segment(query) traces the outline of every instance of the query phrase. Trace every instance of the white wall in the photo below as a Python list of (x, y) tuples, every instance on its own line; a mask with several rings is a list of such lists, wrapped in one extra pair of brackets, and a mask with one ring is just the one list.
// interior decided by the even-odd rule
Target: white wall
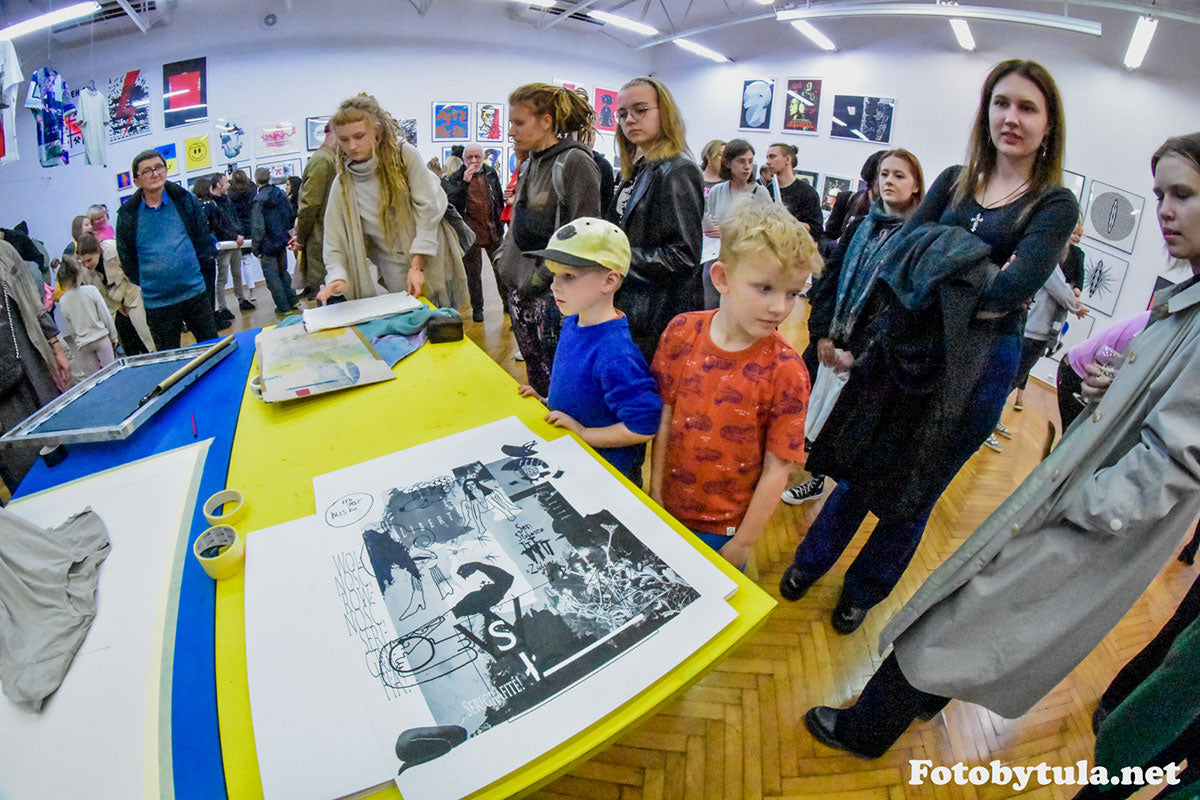
[(354, 0), (355, 18), (338, 11), (343, 4), (295, 2), (290, 14), (279, 5), (280, 23), (268, 31), (259, 22), (266, 5), (235, 0), (183, 0), (170, 24), (146, 34), (136, 33), (67, 48), (40, 35), (16, 41), (25, 76), (44, 65), (58, 70), (73, 89), (93, 78), (101, 91), (108, 78), (138, 67), (148, 74), (152, 99), (152, 135), (109, 146), (107, 167), (87, 165), (82, 157), (66, 166), (41, 168), (36, 155), (36, 130), (32, 114), (23, 107), (27, 84), (22, 84), (17, 117), (19, 161), (0, 166), (0, 226), (10, 226), (24, 218), (53, 253), (69, 242), (70, 221), (94, 202), (106, 202), (114, 214), (117, 204), (116, 173), (129, 170), (132, 156), (144, 149), (174, 141), (182, 164), (184, 139), (208, 133), (215, 163), (219, 150), (211, 121), (164, 130), (161, 103), (162, 63), (206, 55), (210, 117), (249, 114), (251, 125), (289, 119), (302, 127), (305, 117), (331, 114), (340, 100), (360, 90), (373, 93), (394, 116), (418, 118), (419, 148), (427, 159), (440, 154), (442, 146), (430, 144), (432, 101), (458, 100), (506, 102), (507, 94), (522, 83), (567, 78), (614, 86), (649, 68), (649, 53), (626, 54), (613, 60), (614, 40), (593, 30), (557, 28), (541, 31), (509, 17), (504, 3), (440, 0), (424, 19), (405, 0)]
[[(660, 52), (655, 73), (667, 83), (685, 113), (689, 142), (696, 153), (708, 139), (744, 137), (755, 146), (760, 165), (771, 142), (786, 141), (799, 146), (799, 168), (855, 179), (865, 158), (881, 146), (873, 143), (833, 139), (829, 135), (834, 94), (857, 94), (896, 98), (892, 145), (906, 147), (920, 158), (928, 184), (946, 166), (961, 162), (983, 79), (994, 64), (1011, 57), (1036, 59), (1051, 71), (1063, 95), (1067, 120), (1066, 167), (1087, 177), (1087, 195), (1093, 178), (1143, 196), (1146, 201), (1133, 255), (1112, 251), (1131, 263), (1113, 317), (1118, 319), (1145, 308), (1157, 275), (1165, 273), (1169, 266), (1155, 218), (1149, 157), (1168, 136), (1200, 129), (1200, 89), (1185, 63), (1178, 75), (1126, 73), (1116, 61), (1097, 58), (1095, 40), (1071, 34), (1028, 33), (1019, 26), (1006, 26), (1007, 46), (973, 54), (939, 43), (900, 36), (835, 54), (819, 53), (796, 34), (787, 50), (776, 48), (731, 64), (713, 64), (669, 51)], [(781, 134), (785, 82), (788, 77), (823, 78), (819, 135)], [(737, 131), (743, 80), (762, 77), (777, 81), (771, 133), (746, 133)], [(1102, 329), (1108, 317), (1097, 317), (1096, 330)], [(1177, 270), (1167, 276), (1177, 281), (1185, 276)], [(746, 34), (753, 37), (757, 26), (745, 26)]]

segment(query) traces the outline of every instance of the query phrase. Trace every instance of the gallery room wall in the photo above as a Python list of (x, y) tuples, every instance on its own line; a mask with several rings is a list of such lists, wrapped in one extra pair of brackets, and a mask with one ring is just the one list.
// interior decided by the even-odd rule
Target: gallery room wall
[[(303, 128), (305, 117), (331, 114), (340, 100), (360, 90), (372, 92), (395, 117), (418, 119), (419, 148), (426, 159), (440, 154), (443, 145), (430, 144), (431, 103), (450, 100), (506, 102), (509, 91), (525, 82), (565, 78), (613, 87), (650, 68), (650, 53), (632, 53), (589, 25), (587, 30), (557, 28), (541, 31), (509, 16), (504, 3), (442, 0), (422, 19), (409, 3), (390, 0), (355, 0), (353, 19), (343, 14), (343, 5), (296, 2), (291, 13), (279, 6), (279, 23), (269, 31), (260, 24), (266, 5), (232, 0), (183, 0), (167, 26), (69, 47), (36, 33), (15, 42), (25, 78), (44, 65), (57, 70), (74, 90), (93, 78), (101, 92), (108, 79), (139, 67), (149, 76), (153, 134), (108, 146), (108, 167), (88, 166), (81, 157), (68, 165), (44, 168), (37, 163), (35, 118), (23, 108), (28, 82), (21, 84), (16, 117), (20, 159), (0, 166), (0, 226), (10, 226), (24, 218), (54, 253), (69, 241), (70, 220), (93, 202), (105, 202), (115, 214), (117, 200), (116, 173), (129, 170), (132, 156), (144, 149), (174, 141), (182, 163), (184, 139), (208, 133), (214, 160), (219, 152), (212, 119), (247, 114), (252, 124), (290, 120)], [(209, 121), (164, 130), (161, 98), (162, 64), (200, 56), (207, 57)]]
[[(1164, 70), (1128, 73), (1119, 65), (1126, 38), (1116, 45), (1084, 36), (1013, 25), (973, 25), (981, 49), (971, 54), (956, 47), (944, 21), (889, 21), (886, 40), (833, 54), (822, 53), (788, 26), (772, 22), (744, 26), (747, 40), (757, 43), (749, 52), (731, 53), (737, 63), (696, 65), (686, 54), (661, 53), (654, 69), (668, 83), (688, 118), (688, 139), (697, 151), (710, 138), (744, 137), (755, 146), (760, 164), (770, 143), (783, 140), (799, 147), (799, 169), (856, 179), (864, 158), (885, 145), (829, 137), (834, 94), (870, 95), (895, 99), (892, 145), (911, 149), (922, 162), (928, 185), (946, 165), (961, 163), (983, 79), (994, 64), (1011, 57), (1035, 59), (1050, 69), (1064, 97), (1067, 127), (1066, 168), (1086, 176), (1085, 200), (1093, 179), (1138, 194), (1146, 200), (1132, 255), (1113, 248), (1099, 247), (1131, 263), (1111, 317), (1120, 318), (1144, 309), (1158, 274), (1177, 281), (1187, 276), (1182, 270), (1171, 272), (1157, 224), (1149, 165), (1150, 154), (1169, 136), (1200, 129), (1200, 89), (1194, 81), (1195, 54), (1177, 53), (1174, 75), (1169, 53), (1158, 52)], [(784, 83), (788, 77), (822, 78), (821, 117), (817, 136), (782, 133)], [(770, 133), (737, 131), (744, 79), (772, 78), (777, 82)], [(1200, 35), (1200, 26), (1177, 23), (1187, 35)], [(844, 40), (830, 24), (822, 27), (841, 47)], [(1099, 331), (1109, 317), (1098, 317), (1095, 323)]]

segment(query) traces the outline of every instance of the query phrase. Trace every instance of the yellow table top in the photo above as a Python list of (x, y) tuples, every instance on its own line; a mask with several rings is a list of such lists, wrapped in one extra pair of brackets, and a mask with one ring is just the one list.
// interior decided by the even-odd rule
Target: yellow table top
[[(467, 338), (457, 343), (428, 344), (396, 365), (397, 380), (285, 403), (265, 404), (245, 389), (231, 456), (227, 487), (240, 489), (246, 497), (246, 515), (237, 525), (241, 531), (254, 531), (315, 513), (312, 477), (513, 415), (548, 441), (565, 434), (543, 421), (546, 410), (536, 399), (519, 397), (515, 381)], [(729, 600), (739, 617), (705, 646), (646, 691), (553, 751), (471, 796), (475, 798), (502, 798), (529, 791), (564, 773), (689, 685), (763, 622), (776, 602), (703, 544), (626, 480), (627, 486), (738, 583), (738, 592)], [(251, 721), (245, 654), (243, 574), (216, 583), (215, 672), (221, 744), (227, 788), (230, 800), (250, 800), (263, 797)], [(399, 798), (394, 784), (371, 797)]]

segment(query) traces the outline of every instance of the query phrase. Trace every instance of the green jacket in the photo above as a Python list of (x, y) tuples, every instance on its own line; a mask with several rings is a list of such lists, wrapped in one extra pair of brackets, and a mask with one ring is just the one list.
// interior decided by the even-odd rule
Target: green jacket
[(303, 171), (299, 202), (295, 226), (297, 239), (303, 249), (303, 267), (306, 285), (320, 287), (324, 282), (326, 273), (323, 256), (324, 218), (330, 190), (336, 177), (336, 162), (333, 150), (323, 145), (309, 159)]

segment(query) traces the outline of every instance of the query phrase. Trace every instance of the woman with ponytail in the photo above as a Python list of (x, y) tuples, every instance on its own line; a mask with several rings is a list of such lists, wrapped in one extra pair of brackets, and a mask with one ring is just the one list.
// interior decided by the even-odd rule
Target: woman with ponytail
[(622, 179), (608, 217), (625, 231), (631, 244), (631, 268), (615, 299), (617, 307), (627, 315), (632, 336), (648, 361), (652, 361), (659, 339), (670, 320), (678, 314), (703, 309), (703, 290), (701, 280), (702, 218), (705, 206), (702, 174), (688, 153), (682, 116), (669, 90), (658, 78), (638, 77), (625, 84), (618, 93), (618, 129), (616, 135), (621, 161)]
[(540, 259), (527, 257), (523, 253), (546, 248), (553, 233), (561, 226), (580, 217), (600, 216), (600, 175), (590, 149), (584, 143), (593, 131), (594, 111), (589, 102), (567, 88), (534, 82), (520, 87), (510, 94), (509, 134), (517, 150), (528, 150), (528, 158), (520, 168), (511, 222), (498, 258), (498, 272), (507, 292), (512, 330), (525, 361), (529, 382), (542, 397), (549, 394), (549, 380), (562, 319), (550, 289), (553, 276)]
[(361, 93), (342, 102), (329, 122), (336, 134), (337, 179), (331, 190), (325, 215), (323, 251), (327, 278), (317, 297), (323, 302), (333, 297), (353, 299), (406, 290), (412, 296), (424, 295), (438, 307), (459, 307), (467, 298), (466, 278), (462, 263), (462, 249), (450, 225), (443, 222), (448, 201), (437, 177), (427, 168), (421, 154), (405, 140), (395, 119), (369, 94)]

